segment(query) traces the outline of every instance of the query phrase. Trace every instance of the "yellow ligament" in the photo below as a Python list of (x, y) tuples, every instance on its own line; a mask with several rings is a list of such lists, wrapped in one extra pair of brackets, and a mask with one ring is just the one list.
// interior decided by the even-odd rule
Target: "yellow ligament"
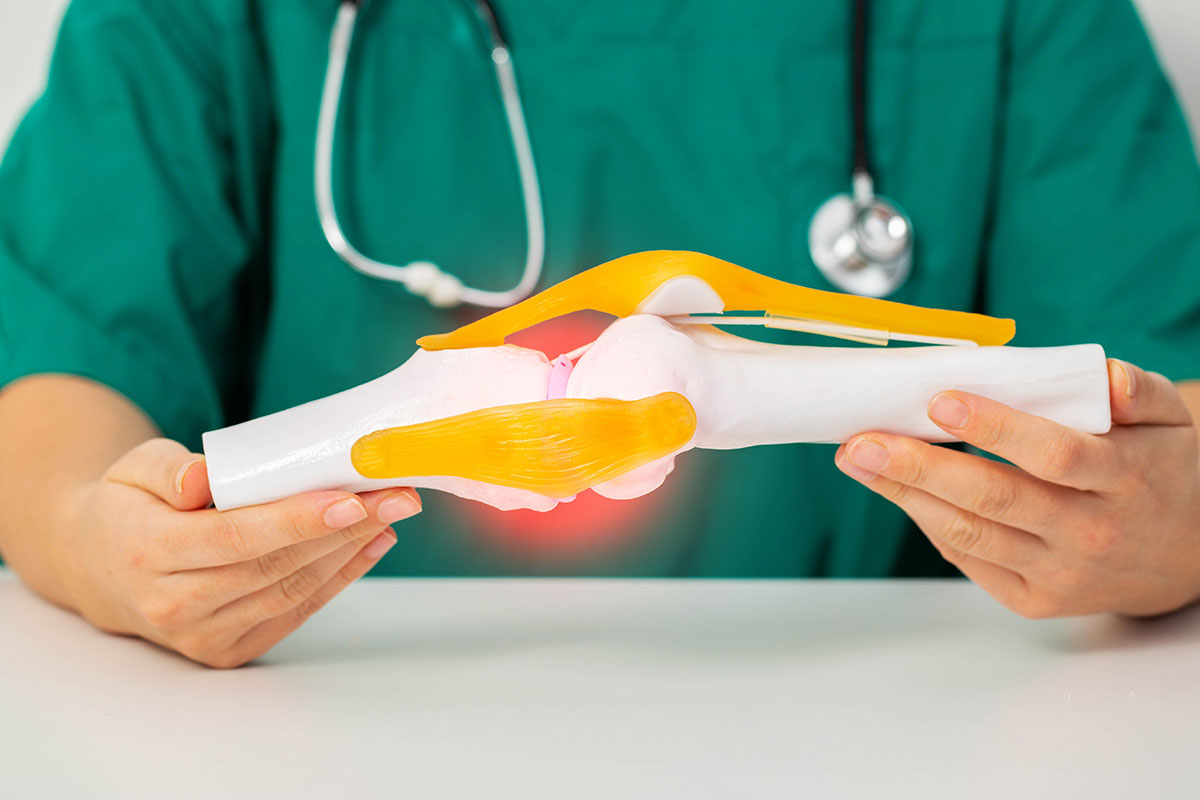
[(434, 476), (452, 476), (529, 491), (554, 498), (566, 498), (679, 450), (690, 441), (696, 430), (696, 415), (689, 401), (678, 393), (669, 392), (634, 401), (607, 399), (558, 399), (488, 408), (438, 420), (377, 431), (358, 439), (350, 452), (354, 468), (366, 478), (395, 479)]
[(448, 333), (426, 336), (417, 341), (426, 351), (501, 345), (507, 336), (544, 321), (587, 308), (621, 317), (628, 316), (661, 285), (674, 277), (693, 276), (703, 280), (724, 300), (724, 311), (765, 311), (778, 316), (826, 321), (856, 327), (972, 341), (980, 345), (1003, 345), (1015, 335), (1015, 322), (967, 312), (923, 308), (890, 301), (819, 290), (780, 281), (708, 255), (684, 251), (651, 251), (624, 256), (584, 271), (521, 302)]

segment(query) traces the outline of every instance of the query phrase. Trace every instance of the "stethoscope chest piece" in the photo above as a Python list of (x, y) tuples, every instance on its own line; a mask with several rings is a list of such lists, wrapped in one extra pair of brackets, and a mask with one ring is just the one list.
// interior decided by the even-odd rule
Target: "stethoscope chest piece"
[(881, 298), (892, 294), (904, 284), (912, 268), (914, 240), (912, 221), (895, 202), (875, 194), (873, 173), (869, 161), (868, 131), (867, 58), (868, 0), (854, 0), (850, 79), (853, 140), (852, 192), (835, 195), (820, 206), (811, 221), (809, 232), (810, 256), (821, 273), (838, 289), (858, 295)]
[(821, 205), (811, 221), (809, 233), (810, 252), (815, 264), (824, 276), (840, 290), (868, 297), (885, 297), (893, 293), (905, 282), (912, 268), (913, 228), (911, 221), (898, 206), (885, 198), (875, 196), (868, 191), (835, 195)]

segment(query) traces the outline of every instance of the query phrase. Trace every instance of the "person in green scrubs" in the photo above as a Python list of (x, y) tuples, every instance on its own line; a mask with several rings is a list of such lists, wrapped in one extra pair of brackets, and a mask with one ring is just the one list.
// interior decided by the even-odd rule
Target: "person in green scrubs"
[[(869, 432), (845, 446), (786, 446), (688, 454), (660, 492), (627, 504), (586, 496), (549, 514), (501, 513), (433, 491), (420, 503), (410, 489), (371, 493), (320, 492), (225, 514), (209, 509), (200, 433), (352, 387), (405, 361), (419, 335), (449, 330), (485, 313), (468, 307), (447, 311), (348, 268), (325, 243), (313, 201), (314, 130), (337, 0), (74, 0), (64, 19), (45, 92), (16, 132), (0, 169), (0, 552), (31, 587), (109, 631), (139, 635), (207, 664), (232, 667), (257, 657), (367, 570), (390, 575), (582, 575), (712, 577), (967, 576), (1028, 617), (1103, 611), (1153, 615), (1200, 597), (1200, 461), (1189, 409), (1199, 408), (1200, 312), (1200, 173), (1181, 113), (1129, 0), (879, 0), (873, 7), (869, 51), (869, 122), (877, 187), (909, 212), (919, 237), (912, 276), (891, 300), (1016, 318), (1018, 346), (1100, 342), (1112, 356), (1114, 432), (1088, 437), (957, 392), (930, 407), (950, 432), (1012, 463)], [(825, 198), (848, 189), (850, 2), (614, 0), (500, 0), (543, 185), (548, 249), (542, 288), (610, 258), (650, 248), (699, 250), (795, 283), (832, 290), (809, 258), (808, 221)], [(480, 27), (467, 2), (375, 0), (364, 10), (349, 64), (336, 154), (338, 207), (350, 238), (369, 255), (395, 264), (428, 258), (477, 288), (505, 289), (518, 279), (526, 246), (519, 180)], [(592, 337), (597, 324), (583, 319), (546, 334), (551, 352)]]

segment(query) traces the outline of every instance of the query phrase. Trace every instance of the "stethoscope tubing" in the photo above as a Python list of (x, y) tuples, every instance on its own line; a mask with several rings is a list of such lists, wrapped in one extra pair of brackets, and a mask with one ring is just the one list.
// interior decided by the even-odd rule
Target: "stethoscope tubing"
[(462, 303), (491, 308), (502, 308), (516, 303), (532, 294), (543, 272), (545, 249), (545, 223), (538, 174), (509, 48), (501, 38), (490, 8), (482, 4), (477, 14), (485, 12), (491, 47), (490, 56), (508, 127), (521, 185), (527, 238), (526, 256), (520, 280), (513, 288), (505, 291), (488, 291), (465, 286), (457, 279), (428, 262), (416, 262), (406, 265), (393, 265), (370, 258), (351, 243), (342, 226), (337, 212), (333, 189), (333, 154), (348, 59), (360, 11), (360, 4), (354, 0), (343, 0), (339, 7), (329, 46), (329, 58), (320, 101), (314, 161), (314, 190), (318, 216), (323, 233), (330, 246), (343, 261), (360, 273), (377, 279), (404, 284), (409, 291), (424, 296), (437, 306), (448, 306)]
[[(519, 176), (526, 227), (526, 258), (518, 284), (506, 291), (488, 291), (465, 286), (461, 280), (428, 261), (415, 261), (405, 265), (390, 264), (370, 258), (350, 242), (338, 216), (333, 190), (334, 148), (349, 55), (364, 0), (342, 0), (330, 38), (328, 63), (320, 100), (314, 159), (314, 192), (320, 226), (331, 248), (347, 264), (360, 273), (373, 278), (399, 283), (439, 308), (465, 303), (486, 308), (504, 308), (531, 296), (543, 274), (545, 254), (545, 219), (537, 170), (511, 54), (488, 0), (474, 0), (474, 12), (487, 32), (494, 75), (502, 103)], [(867, 122), (866, 48), (869, 0), (854, 0), (850, 84), (854, 148), (854, 163), (851, 194), (832, 197), (818, 209), (810, 224), (810, 247), (816, 267), (834, 284), (846, 291), (882, 297), (895, 291), (907, 279), (912, 259), (912, 222), (897, 204), (874, 195), (874, 177), (870, 167)], [(892, 217), (899, 223), (887, 244), (896, 248), (896, 255), (884, 256), (887, 251), (871, 247), (859, 225), (860, 217), (869, 211)]]

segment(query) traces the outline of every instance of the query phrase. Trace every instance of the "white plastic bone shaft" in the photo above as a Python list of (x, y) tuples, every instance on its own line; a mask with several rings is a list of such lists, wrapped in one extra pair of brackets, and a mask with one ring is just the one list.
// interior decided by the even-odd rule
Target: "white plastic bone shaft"
[[(766, 444), (841, 442), (858, 433), (873, 431), (889, 432), (937, 442), (954, 440), (927, 417), (928, 403), (940, 391), (956, 389), (989, 397), (1016, 408), (1091, 434), (1107, 432), (1111, 424), (1106, 358), (1098, 344), (1033, 349), (1002, 347), (833, 348), (763, 344), (736, 337), (713, 328), (690, 325), (677, 327), (661, 318), (647, 315), (618, 320), (599, 337), (581, 358), (568, 383), (567, 396), (633, 399), (667, 391), (678, 391), (690, 400), (697, 412), (697, 433), (687, 448), (732, 449)], [(657, 488), (670, 471), (670, 457), (593, 488), (608, 497), (633, 498)]]
[(951, 437), (927, 419), (926, 406), (937, 392), (954, 389), (985, 395), (1019, 409), (1089, 433), (1105, 433), (1111, 426), (1105, 353), (1099, 345), (1040, 348), (985, 347), (836, 348), (761, 344), (712, 329), (694, 326), (677, 327), (658, 317), (638, 316), (616, 322), (604, 332), (581, 359), (571, 377), (567, 394), (578, 397), (612, 396), (628, 400), (664, 391), (681, 391), (694, 405), (700, 422), (693, 447), (727, 449), (775, 443), (840, 442), (857, 433), (874, 430), (908, 435), (931, 441), (951, 441)]

